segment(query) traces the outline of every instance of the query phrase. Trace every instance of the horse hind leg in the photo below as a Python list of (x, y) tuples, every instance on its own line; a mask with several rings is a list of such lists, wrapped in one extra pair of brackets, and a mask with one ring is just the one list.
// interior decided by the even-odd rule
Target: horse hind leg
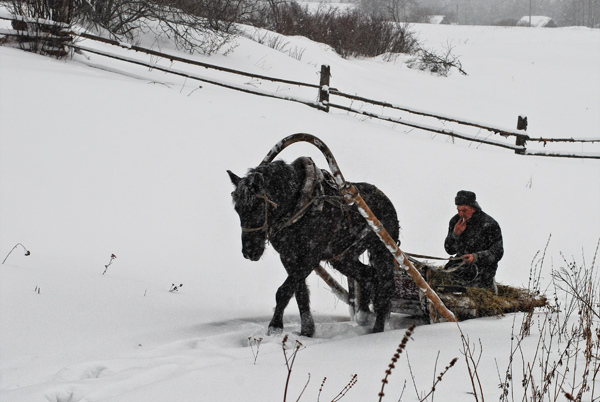
[(361, 263), (357, 256), (349, 255), (341, 259), (330, 261), (332, 267), (347, 277), (349, 281), (355, 280), (357, 284), (354, 294), (357, 302), (357, 311), (354, 312), (354, 318), (356, 322), (362, 325), (367, 325), (370, 312), (370, 303), (372, 298), (373, 288), (373, 269), (368, 265)]
[(310, 293), (307, 285), (305, 280), (299, 282), (296, 288), (295, 295), (300, 314), (301, 322), (301, 331), (300, 335), (303, 336), (312, 337), (315, 332), (315, 327), (314, 320), (310, 308)]
[(392, 256), (382, 243), (379, 243), (370, 249), (369, 255), (371, 263), (375, 271), (374, 280), (374, 287), (373, 302), (376, 315), (376, 320), (373, 328), (373, 332), (384, 332), (385, 323), (391, 312), (391, 301), (395, 291), (394, 270), (394, 261)]

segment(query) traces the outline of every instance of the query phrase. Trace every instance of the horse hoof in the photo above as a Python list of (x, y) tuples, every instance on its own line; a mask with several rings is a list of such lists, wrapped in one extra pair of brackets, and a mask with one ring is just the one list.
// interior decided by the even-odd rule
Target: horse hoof
[(271, 327), (269, 327), (267, 332), (267, 336), (274, 336), (281, 335), (283, 332), (283, 328)]
[(306, 330), (302, 329), (300, 333), (301, 336), (309, 337), (313, 337), (315, 332), (315, 328), (313, 326), (313, 328)]
[(361, 326), (365, 326), (369, 324), (370, 314), (367, 312), (363, 311), (359, 311), (355, 316), (355, 320), (357, 324)]

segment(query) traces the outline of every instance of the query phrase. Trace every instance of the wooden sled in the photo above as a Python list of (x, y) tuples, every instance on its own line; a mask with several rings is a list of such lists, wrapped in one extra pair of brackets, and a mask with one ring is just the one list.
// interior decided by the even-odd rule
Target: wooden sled
[[(547, 306), (547, 300), (545, 296), (531, 292), (527, 289), (497, 284), (498, 294), (496, 295), (491, 291), (485, 289), (455, 286), (438, 285), (430, 283), (431, 286), (445, 305), (456, 317), (459, 321), (488, 316), (501, 316), (508, 313), (517, 312), (529, 312), (538, 307)], [(396, 293), (392, 301), (392, 312), (427, 319), (431, 324), (446, 321), (437, 311), (427, 297), (424, 296), (410, 276), (401, 270), (396, 270), (395, 275)], [(319, 266), (315, 271), (330, 287), (335, 295), (350, 307), (352, 317), (356, 309), (357, 301), (360, 296), (360, 290), (357, 284), (350, 282), (347, 290), (332, 277), (325, 268)]]
[[(547, 302), (546, 296), (531, 291), (527, 289), (505, 285), (497, 284), (497, 294), (489, 290), (480, 288), (445, 285), (428, 278), (428, 282), (448, 309), (452, 311), (459, 321), (475, 318), (490, 316), (501, 316), (508, 313), (517, 312), (530, 312), (536, 308), (546, 306)], [(422, 295), (408, 276), (398, 270), (395, 274), (396, 284), (396, 296), (392, 302), (392, 311), (408, 315), (428, 317), (431, 323), (435, 323), (445, 321)]]

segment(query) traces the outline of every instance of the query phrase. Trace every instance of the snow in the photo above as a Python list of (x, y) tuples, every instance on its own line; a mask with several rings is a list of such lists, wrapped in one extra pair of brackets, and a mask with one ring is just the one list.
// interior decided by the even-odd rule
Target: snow
[[(228, 168), (239, 175), (256, 166), (278, 140), (297, 132), (313, 133), (331, 149), (347, 181), (370, 181), (386, 192), (398, 210), (403, 251), (444, 256), (443, 241), (457, 190), (476, 191), (481, 207), (502, 225), (506, 251), (496, 278), (502, 283), (526, 287), (533, 259), (550, 238), (542, 279), (548, 284), (551, 269), (564, 266), (563, 258), (590, 265), (600, 234), (600, 161), (526, 156), (504, 149), (458, 140), (342, 112), (325, 113), (301, 104), (246, 94), (91, 54), (76, 55), (73, 61), (60, 61), (0, 46), (0, 254), (2, 258), (19, 242), (32, 252), (27, 258), (18, 247), (0, 267), (0, 401), (282, 401), (286, 375), (281, 336), (265, 336), (277, 289), (286, 276), (275, 252), (269, 247), (260, 262), (245, 261), (241, 254), (239, 222), (231, 204)], [(530, 137), (600, 137), (600, 30), (563, 27), (551, 30), (418, 24), (413, 27), (427, 46), (440, 49), (450, 43), (468, 73), (439, 77), (406, 68), (402, 55), (392, 62), (375, 59), (340, 59), (329, 47), (298, 37), (288, 38), (290, 45), (305, 48), (301, 60), (241, 37), (226, 55), (194, 56), (197, 60), (250, 72), (318, 84), (320, 64), (331, 65), (332, 86), (343, 92), (500, 127), (514, 127), (518, 115), (528, 116)], [(321, 400), (331, 400), (356, 373), (358, 381), (343, 400), (353, 401), (376, 400), (389, 361), (413, 319), (394, 314), (385, 332), (377, 335), (349, 320), (347, 307), (338, 301), (315, 274), (309, 278), (317, 329), (314, 339), (298, 337), (299, 319), (294, 301), (286, 311), (285, 333), (302, 344), (293, 369), (288, 400), (295, 400), (311, 375), (303, 400), (316, 401), (320, 382), (327, 377)], [(473, 400), (457, 324), (419, 325), (407, 346), (413, 375), (421, 391), (431, 386), (436, 360), (438, 372), (455, 356), (460, 359), (439, 385), (435, 400), (458, 401)], [(499, 374), (507, 368), (513, 325), (520, 326), (522, 313), (462, 322), (459, 329), (484, 347), (479, 370), (486, 399), (499, 397)], [(264, 82), (174, 63), (173, 68), (239, 85), (316, 99), (317, 90)], [(402, 401), (417, 401), (404, 355), (386, 385), (386, 400), (398, 400), (405, 380), (409, 381)], [(290, 161), (301, 155), (311, 156), (322, 169), (328, 165), (315, 146), (300, 143), (283, 150), (281, 157)], [(527, 144), (540, 151), (599, 153), (599, 144)], [(172, 63), (85, 40), (81, 44), (168, 67)], [(535, 325), (524, 350), (534, 350), (537, 340)], [(175, 52), (168, 43), (160, 43), (161, 50)], [(172, 284), (185, 285), (175, 292), (168, 292)], [(253, 352), (262, 337), (256, 363)], [(102, 275), (113, 254), (117, 257)]]

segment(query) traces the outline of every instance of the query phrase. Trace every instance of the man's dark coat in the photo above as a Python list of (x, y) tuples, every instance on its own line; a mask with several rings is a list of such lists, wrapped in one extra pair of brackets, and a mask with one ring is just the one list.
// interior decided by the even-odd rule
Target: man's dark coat
[[(491, 217), (482, 211), (478, 209), (467, 222), (465, 231), (460, 235), (454, 235), (454, 227), (461, 217), (457, 214), (450, 220), (448, 232), (444, 245), (446, 253), (455, 255), (459, 257), (468, 254), (474, 254), (475, 258), (474, 263), (467, 266), (462, 279), (469, 283), (470, 286), (492, 287), (496, 271), (498, 267), (498, 262), (502, 257), (504, 252), (502, 234), (499, 224)], [(449, 265), (457, 265), (451, 262)]]

